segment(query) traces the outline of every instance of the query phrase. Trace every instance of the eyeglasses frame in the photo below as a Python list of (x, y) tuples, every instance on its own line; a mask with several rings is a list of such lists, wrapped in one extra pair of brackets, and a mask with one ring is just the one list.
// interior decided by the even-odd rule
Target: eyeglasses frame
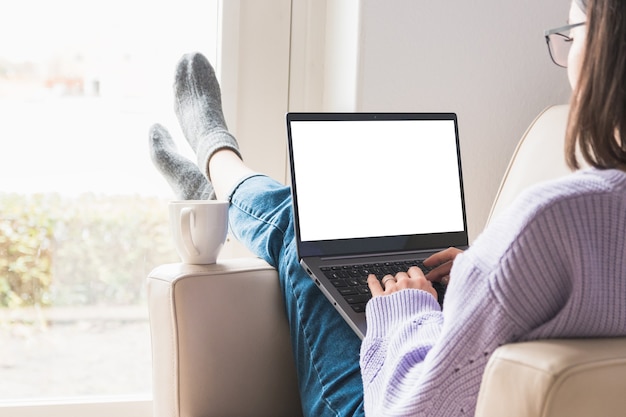
[(551, 46), (550, 37), (552, 35), (558, 35), (562, 37), (567, 41), (571, 41), (572, 39), (571, 37), (561, 33), (572, 29), (586, 24), (586, 22), (579, 22), (581, 23), (570, 24), (560, 27), (552, 29), (546, 30), (544, 33), (544, 37), (545, 37), (549, 53), (551, 59), (554, 64), (562, 68), (567, 68), (567, 66), (559, 64), (555, 59), (553, 55)]

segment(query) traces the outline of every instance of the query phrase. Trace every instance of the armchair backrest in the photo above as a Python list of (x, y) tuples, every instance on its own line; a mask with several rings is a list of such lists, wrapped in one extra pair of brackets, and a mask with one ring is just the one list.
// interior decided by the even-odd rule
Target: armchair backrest
[(538, 115), (526, 131), (519, 142), (501, 182), (489, 215), (488, 222), (496, 216), (506, 207), (525, 189), (534, 184), (566, 175), (571, 172), (565, 163), (564, 154), (564, 143), (569, 105), (557, 105), (548, 108)]
[[(484, 373), (477, 404), (475, 417), (547, 417), (566, 416), (570, 417), (597, 416), (626, 416), (626, 338), (598, 338), (582, 340), (544, 340), (505, 345), (497, 349), (491, 357)], [(524, 189), (534, 184), (566, 175), (570, 172), (564, 160), (564, 141), (568, 112), (567, 104), (547, 108), (532, 123), (520, 141), (503, 178), (489, 217), (489, 221), (498, 215)]]

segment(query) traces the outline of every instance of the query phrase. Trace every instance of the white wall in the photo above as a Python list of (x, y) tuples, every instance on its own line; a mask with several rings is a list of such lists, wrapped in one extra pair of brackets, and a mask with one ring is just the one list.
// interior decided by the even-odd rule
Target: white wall
[(359, 67), (356, 111), (450, 111), (458, 113), (470, 236), (472, 240), (483, 228), (502, 176), (518, 140), (536, 115), (546, 106), (568, 102), (570, 89), (565, 71), (550, 62), (542, 30), (563, 25), (567, 18), (570, 0), (547, 1), (541, 0), (508, 1), (496, 0), (458, 0), (436, 1), (414, 0), (362, 0), (360, 10)]
[(231, 34), (236, 26), (237, 53), (223, 60), (222, 79), (227, 120), (238, 136), (249, 162), (256, 168), (286, 182), (285, 167), (286, 162), (284, 112), (289, 111), (451, 111), (458, 113), (470, 236), (473, 240), (483, 228), (502, 176), (518, 140), (537, 114), (546, 106), (568, 102), (569, 94), (566, 72), (550, 62), (542, 30), (565, 24), (570, 0), (543, 1), (461, 0), (223, 0), (224, 7), (240, 7), (239, 21), (226, 23)]

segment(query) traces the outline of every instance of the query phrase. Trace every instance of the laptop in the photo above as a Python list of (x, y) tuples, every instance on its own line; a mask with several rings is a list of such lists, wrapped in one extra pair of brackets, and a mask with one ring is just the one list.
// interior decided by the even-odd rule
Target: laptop
[[(375, 273), (380, 280), (387, 273), (407, 270), (414, 264), (427, 271), (420, 262), (430, 255), (451, 246), (467, 248), (468, 239), (459, 143), (457, 117), (455, 113), (286, 113), (296, 242), (299, 262), (328, 299), (359, 337), (363, 338), (366, 332), (365, 305), (371, 297), (366, 283), (368, 273)], [(437, 283), (438, 300), (442, 303), (446, 288)]]

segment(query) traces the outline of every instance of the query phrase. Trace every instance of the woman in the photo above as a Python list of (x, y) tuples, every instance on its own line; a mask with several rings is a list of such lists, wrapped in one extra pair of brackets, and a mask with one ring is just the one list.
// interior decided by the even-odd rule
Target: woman
[[(552, 59), (567, 68), (573, 91), (565, 157), (572, 168), (578, 168), (580, 158), (593, 167), (527, 191), (499, 219), (495, 220), (464, 254), (452, 248), (432, 257), (427, 263), (439, 266), (426, 277), (416, 268), (384, 279), (384, 287), (372, 276), (369, 281), (373, 299), (367, 304), (368, 330), (362, 345), (300, 267), (295, 253), (289, 189), (251, 171), (241, 162), (235, 139), (227, 132), (221, 112), (219, 89), (210, 65), (199, 55), (185, 56), (178, 66), (176, 83), (177, 111), (183, 131), (198, 156), (198, 163), (211, 182), (203, 182), (198, 167), (178, 155), (166, 130), (156, 125), (151, 132), (152, 160), (184, 199), (212, 194), (212, 184), (218, 197), (230, 200), (231, 231), (249, 248), (278, 269), (290, 326), (305, 415), (352, 415), (366, 414), (374, 416), (397, 415), (449, 416), (473, 415), (483, 370), (491, 353), (502, 344), (543, 338), (621, 336), (626, 334), (626, 243), (623, 231), (626, 226), (626, 146), (620, 141), (626, 129), (626, 4), (620, 0), (574, 0), (571, 6), (569, 32), (557, 36), (571, 45), (566, 64), (551, 44)], [(436, 302), (430, 281), (440, 280), (450, 276), (443, 313)]]

